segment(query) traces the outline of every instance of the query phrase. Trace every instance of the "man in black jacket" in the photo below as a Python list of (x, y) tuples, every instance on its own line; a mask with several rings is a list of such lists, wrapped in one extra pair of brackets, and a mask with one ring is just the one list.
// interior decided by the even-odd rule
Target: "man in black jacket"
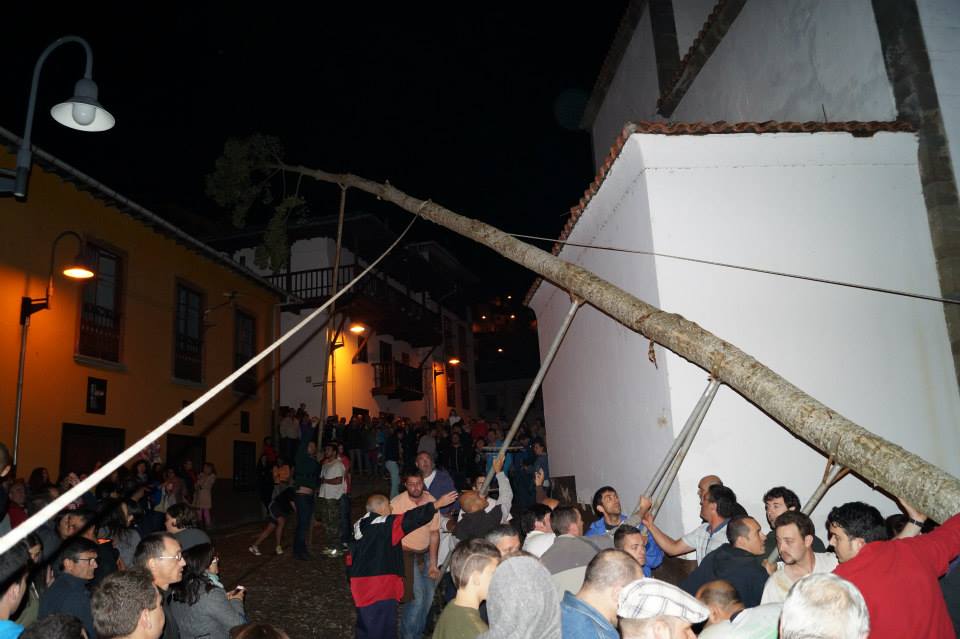
[(756, 559), (764, 553), (765, 536), (756, 520), (748, 516), (738, 516), (730, 519), (726, 528), (728, 542), (706, 556), (697, 568), (680, 584), (681, 588), (693, 596), (703, 584), (716, 580), (724, 580), (730, 582), (736, 589), (744, 605), (749, 608), (759, 605), (768, 574)]

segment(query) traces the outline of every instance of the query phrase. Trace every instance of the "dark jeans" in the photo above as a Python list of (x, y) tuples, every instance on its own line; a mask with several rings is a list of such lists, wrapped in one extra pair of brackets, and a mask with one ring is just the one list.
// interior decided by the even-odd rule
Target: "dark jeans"
[(351, 521), (351, 512), (350, 495), (346, 494), (339, 498), (339, 509), (340, 539), (341, 543), (347, 544), (353, 542), (353, 531)]
[(297, 511), (297, 527), (295, 532), (294, 547), (294, 553), (295, 557), (304, 557), (308, 556), (308, 552), (306, 542), (307, 536), (312, 522), (315, 505), (315, 498), (313, 494), (297, 494), (295, 500)]
[(397, 639), (397, 601), (392, 599), (377, 602), (368, 606), (357, 608), (357, 616), (356, 639)]

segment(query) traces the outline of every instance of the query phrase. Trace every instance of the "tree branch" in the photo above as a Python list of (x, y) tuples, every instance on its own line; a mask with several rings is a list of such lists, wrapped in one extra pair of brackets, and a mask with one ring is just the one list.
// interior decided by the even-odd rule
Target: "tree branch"
[(709, 372), (761, 409), (795, 435), (861, 476), (868, 482), (912, 503), (935, 519), (941, 522), (960, 511), (960, 480), (901, 447), (863, 428), (816, 400), (746, 353), (681, 316), (660, 310), (585, 269), (512, 237), (492, 226), (460, 215), (429, 200), (417, 199), (388, 184), (382, 184), (350, 174), (336, 174), (300, 166), (278, 165), (283, 169), (322, 181), (362, 190), (484, 245), (589, 303), (623, 325), (658, 343)]

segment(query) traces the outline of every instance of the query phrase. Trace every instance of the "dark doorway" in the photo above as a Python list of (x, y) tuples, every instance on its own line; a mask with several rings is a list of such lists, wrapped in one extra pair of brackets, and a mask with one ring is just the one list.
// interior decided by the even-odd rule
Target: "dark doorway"
[(79, 474), (90, 473), (98, 462), (105, 463), (113, 458), (123, 451), (125, 447), (125, 433), (124, 429), (102, 427), (68, 423), (63, 423), (62, 430), (60, 460), (60, 475), (73, 471)]
[(199, 472), (205, 460), (206, 441), (204, 437), (168, 434), (166, 445), (166, 459), (168, 466), (179, 470), (185, 460), (192, 460), (195, 471)]
[(357, 407), (353, 406), (352, 409), (352, 416), (358, 416), (369, 417), (369, 410), (364, 408)]
[(393, 344), (381, 340), (379, 343), (380, 356), (379, 361), (381, 363), (387, 363), (392, 362), (393, 358), (392, 349)]
[(256, 486), (256, 443), (247, 441), (234, 441), (233, 460), (233, 475), (234, 489), (242, 491), (247, 490), (253, 490)]

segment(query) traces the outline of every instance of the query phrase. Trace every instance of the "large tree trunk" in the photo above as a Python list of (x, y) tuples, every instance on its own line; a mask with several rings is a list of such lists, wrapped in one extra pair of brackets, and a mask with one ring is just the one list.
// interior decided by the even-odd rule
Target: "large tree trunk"
[(417, 199), (393, 187), (348, 174), (336, 174), (295, 166), (282, 166), (285, 170), (309, 176), (317, 180), (360, 189), (482, 244), (591, 304), (615, 320), (701, 367), (735, 390), (793, 433), (874, 485), (909, 501), (921, 511), (941, 522), (960, 511), (960, 480), (902, 448), (870, 432), (822, 404), (741, 350), (681, 316), (660, 310), (583, 268), (560, 259), (547, 252), (518, 240), (485, 223), (459, 215), (428, 200)]

